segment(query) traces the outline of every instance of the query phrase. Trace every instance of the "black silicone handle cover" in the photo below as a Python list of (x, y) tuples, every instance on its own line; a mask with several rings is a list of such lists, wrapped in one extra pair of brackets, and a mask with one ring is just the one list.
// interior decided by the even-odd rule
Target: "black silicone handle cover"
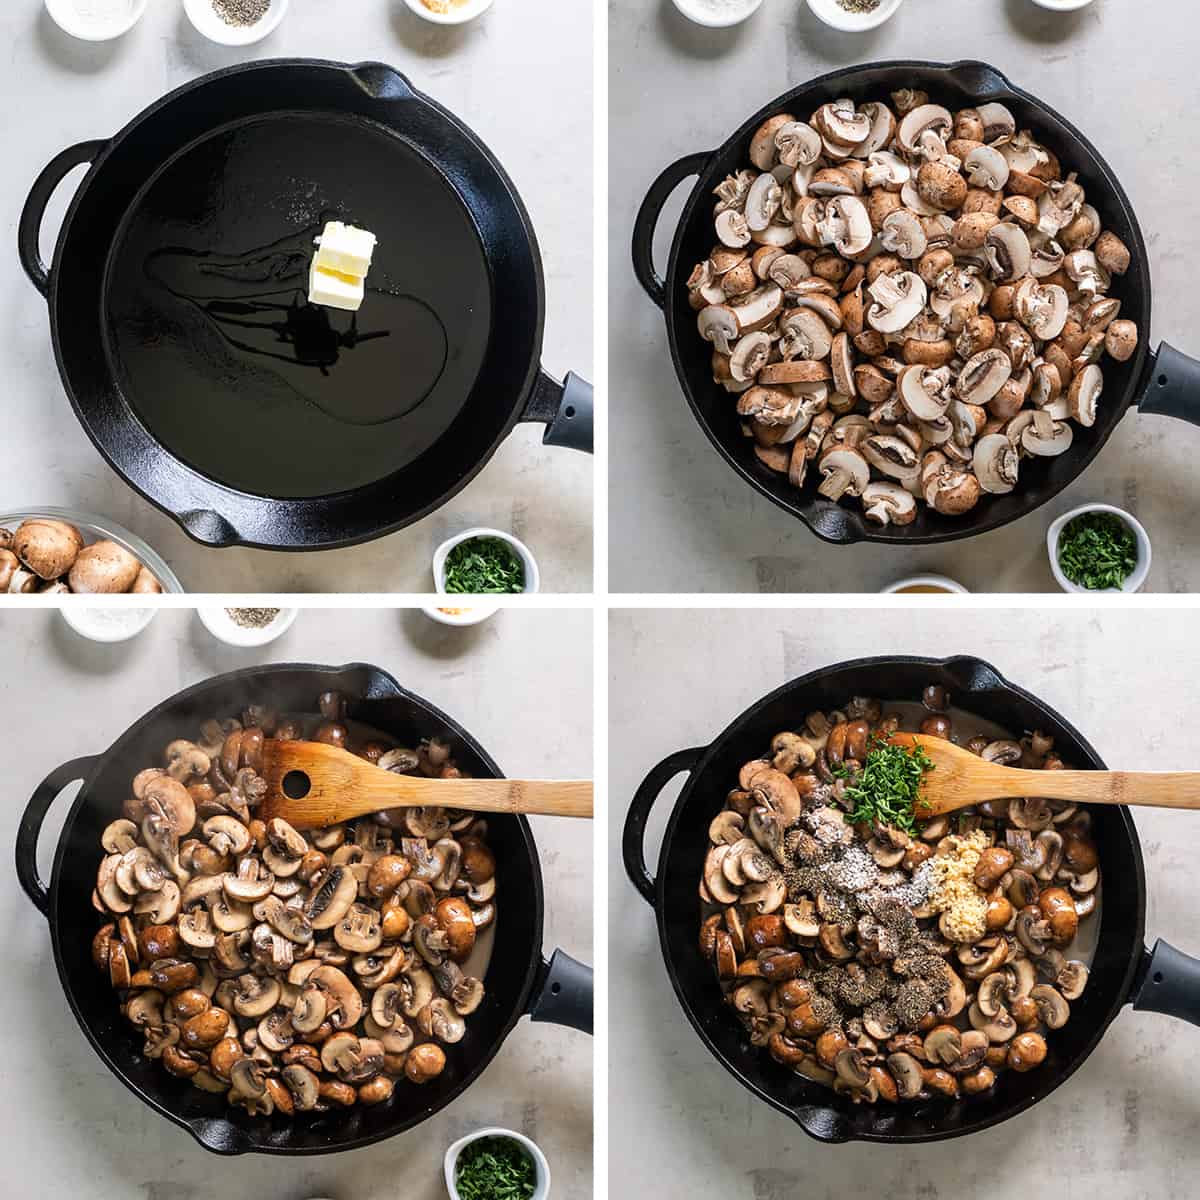
[(544, 371), (540, 371), (529, 398), (521, 414), (521, 421), (540, 422), (548, 425), (542, 443), (589, 453), (593, 452), (593, 411), (594, 401), (592, 384), (570, 371), (562, 384)]
[(1160, 938), (1149, 953), (1140, 981), (1140, 986), (1135, 984), (1132, 1006), (1135, 1010), (1156, 1012), (1170, 1015), (1195, 1025), (1200, 1025), (1200, 960), (1182, 952)]
[(571, 1027), (590, 1035), (593, 1031), (593, 969), (556, 948), (548, 964), (544, 964), (529, 1012), (533, 1021), (554, 1023)]
[(1149, 381), (1138, 405), (1138, 412), (1173, 417), (1200, 426), (1200, 362), (1164, 342), (1160, 346), (1149, 367)]

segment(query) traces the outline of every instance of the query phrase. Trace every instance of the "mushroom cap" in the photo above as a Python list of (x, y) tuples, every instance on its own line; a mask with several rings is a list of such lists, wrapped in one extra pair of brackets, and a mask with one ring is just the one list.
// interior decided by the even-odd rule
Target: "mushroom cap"
[(984, 435), (976, 442), (972, 461), (973, 469), (982, 489), (991, 494), (1005, 494), (1012, 491), (1016, 484), (1019, 470), (1019, 455), (1007, 436), (1001, 433)]

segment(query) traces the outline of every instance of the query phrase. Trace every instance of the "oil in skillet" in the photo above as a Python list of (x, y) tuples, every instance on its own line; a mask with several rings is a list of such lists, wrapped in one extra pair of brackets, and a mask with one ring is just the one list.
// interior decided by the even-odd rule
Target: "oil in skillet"
[[(323, 496), (367, 486), (416, 463), (450, 432), (475, 387), (491, 333), (491, 284), (487, 261), (474, 223), (448, 181), (405, 142), (380, 126), (335, 114), (282, 112), (254, 117), (205, 134), (165, 163), (136, 198), (120, 227), (107, 266), (105, 348), (124, 399), (157, 441), (202, 474), (241, 491), (282, 498)], [(307, 305), (307, 271), (314, 249), (312, 240), (330, 216), (376, 231), (381, 241), (360, 313), (337, 313)]]

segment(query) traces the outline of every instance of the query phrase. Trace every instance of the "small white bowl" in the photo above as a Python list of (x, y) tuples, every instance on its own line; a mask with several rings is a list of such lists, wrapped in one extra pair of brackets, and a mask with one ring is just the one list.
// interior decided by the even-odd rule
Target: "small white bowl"
[(763, 0), (745, 0), (741, 6), (733, 8), (728, 14), (712, 11), (700, 0), (673, 0), (676, 10), (695, 23), (708, 28), (728, 28), (742, 23), (755, 13), (761, 6)]
[(446, 1152), (444, 1160), (444, 1173), (447, 1190), (451, 1200), (461, 1200), (454, 1178), (459, 1155), (471, 1143), (487, 1137), (504, 1137), (519, 1143), (534, 1160), (537, 1178), (532, 1200), (546, 1200), (549, 1194), (551, 1179), (549, 1164), (540, 1148), (530, 1139), (519, 1133), (501, 1128), (484, 1128), (456, 1141)]
[[(1119, 592), (1132, 593), (1139, 591), (1144, 584), (1151, 566), (1152, 552), (1150, 540), (1143, 526), (1129, 513), (1117, 507), (1102, 503), (1093, 503), (1080, 506), (1062, 515), (1051, 524), (1047, 532), (1046, 544), (1051, 570), (1063, 592), (1092, 595), (1114, 594)], [(1088, 589), (1072, 582), (1064, 575), (1058, 561), (1058, 543), (1064, 527), (1075, 518), (1088, 512), (1105, 512), (1113, 514), (1128, 526), (1135, 535), (1137, 543), (1137, 563), (1133, 571), (1126, 577), (1120, 589)]]
[(807, 0), (809, 8), (821, 21), (834, 28), (844, 32), (863, 32), (877, 27), (892, 17), (902, 4), (904, 0), (881, 0), (877, 8), (868, 12), (852, 12), (842, 7), (837, 0)]
[(444, 607), (426, 606), (421, 609), (430, 619), (445, 625), (457, 627), (465, 627), (477, 625), (490, 618), (502, 607), (497, 604), (482, 604), (468, 603), (461, 606), (449, 601)]
[(1032, 0), (1036, 5), (1044, 9), (1061, 12), (1077, 11), (1091, 4), (1093, 0)]
[[(495, 529), (479, 527), (467, 530), (444, 541), (435, 551), (432, 562), (436, 591), (440, 594), (453, 595), (457, 601), (461, 596), (464, 606), (472, 601), (471, 595), (445, 592), (445, 560), (450, 551), (460, 543), (476, 537), (490, 537), (507, 543), (521, 559), (524, 571), (524, 583), (523, 594), (537, 593), (540, 588), (540, 575), (536, 561), (525, 544), (513, 536)], [(493, 602), (486, 599), (485, 604)]]
[(147, 10), (149, 0), (128, 0), (128, 14), (113, 18), (86, 17), (80, 10), (87, 8), (73, 0), (45, 0), (45, 7), (50, 16), (63, 31), (78, 39), (94, 42), (109, 41), (125, 34), (137, 24)]
[(298, 608), (282, 608), (269, 624), (261, 628), (247, 628), (236, 623), (227, 612), (227, 607), (275, 607), (267, 605), (234, 605), (217, 607), (202, 607), (197, 609), (197, 614), (204, 625), (215, 638), (229, 645), (239, 647), (253, 647), (265, 645), (279, 638), (290, 628), (296, 617)]
[(421, 0), (406, 0), (407, 7), (421, 18), (435, 24), (450, 25), (464, 24), (480, 16), (492, 6), (493, 0), (466, 0), (446, 13), (438, 13), (426, 7)]
[(892, 594), (904, 592), (907, 588), (922, 587), (933, 588), (940, 592), (959, 594), (968, 594), (968, 589), (950, 578), (939, 575), (929, 574), (910, 577), (899, 580), (882, 589), (882, 594)]
[[(86, 607), (64, 604), (60, 611), (63, 619), (72, 630), (84, 638), (101, 643), (120, 643), (131, 639), (143, 632), (157, 614), (158, 609), (137, 607), (122, 604), (100, 607)], [(114, 614), (131, 612), (139, 615), (139, 620), (126, 625)]]
[(229, 46), (243, 46), (255, 43), (265, 38), (277, 28), (288, 11), (289, 0), (272, 0), (266, 13), (256, 23), (246, 26), (231, 25), (222, 19), (217, 13), (212, 0), (184, 0), (184, 10), (196, 30), (213, 42)]

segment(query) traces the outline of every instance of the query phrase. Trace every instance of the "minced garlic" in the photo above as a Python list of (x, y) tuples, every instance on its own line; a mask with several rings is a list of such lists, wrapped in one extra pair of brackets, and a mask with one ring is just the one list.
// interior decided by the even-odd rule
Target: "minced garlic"
[(991, 844), (987, 834), (978, 830), (966, 835), (951, 835), (944, 839), (945, 847), (930, 862), (932, 881), (928, 902), (933, 909), (944, 914), (944, 933), (956, 942), (970, 943), (982, 937), (986, 931), (987, 896), (974, 884), (973, 875), (981, 854)]

